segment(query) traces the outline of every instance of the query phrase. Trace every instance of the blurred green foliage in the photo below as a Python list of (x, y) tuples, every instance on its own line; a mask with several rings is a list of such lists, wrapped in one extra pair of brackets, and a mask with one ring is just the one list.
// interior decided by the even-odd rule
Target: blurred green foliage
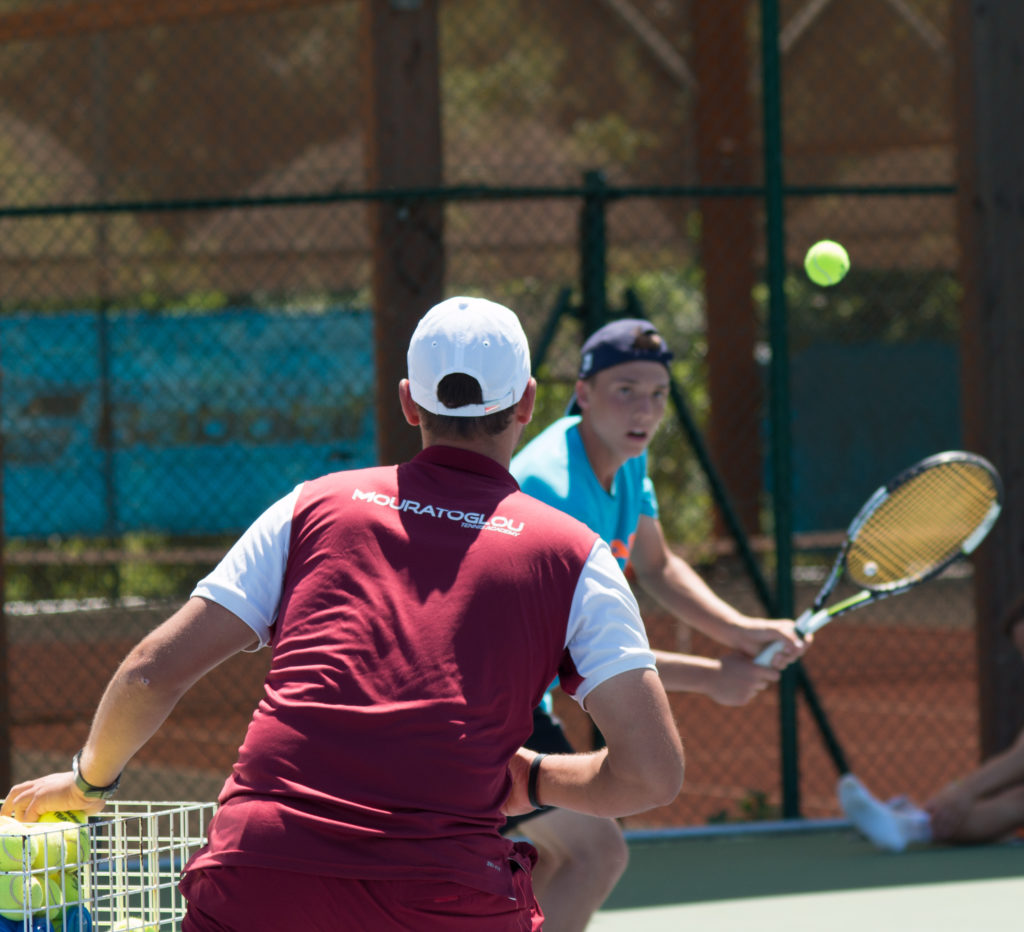
[(770, 802), (769, 796), (765, 791), (749, 789), (738, 803), (734, 812), (724, 808), (713, 813), (707, 818), (708, 824), (724, 824), (738, 822), (770, 821), (780, 819), (781, 815), (780, 807)]

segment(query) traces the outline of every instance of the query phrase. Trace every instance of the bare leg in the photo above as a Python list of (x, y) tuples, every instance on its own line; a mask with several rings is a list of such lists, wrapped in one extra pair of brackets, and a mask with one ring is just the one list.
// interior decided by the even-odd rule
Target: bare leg
[(1018, 785), (977, 801), (972, 807), (956, 831), (946, 838), (936, 837), (936, 841), (943, 841), (966, 844), (991, 842), (999, 840), (1024, 824), (1024, 786)]
[(582, 932), (625, 871), (628, 861), (628, 848), (620, 828), (614, 820), (584, 815), (566, 810), (554, 809), (520, 824), (517, 829), (538, 848), (539, 858), (532, 875), (534, 892), (543, 911), (545, 932)]

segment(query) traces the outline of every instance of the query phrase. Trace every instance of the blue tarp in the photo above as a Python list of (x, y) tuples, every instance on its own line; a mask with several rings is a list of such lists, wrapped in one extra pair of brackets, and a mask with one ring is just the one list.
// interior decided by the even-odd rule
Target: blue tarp
[(317, 314), (238, 309), (214, 313), (173, 315), (142, 312), (71, 312), (54, 315), (13, 315), (0, 318), (0, 364), (3, 370), (4, 490), (5, 532), (9, 538), (58, 534), (105, 535), (145, 529), (186, 534), (235, 532), (247, 526), (263, 509), (303, 479), (344, 468), (374, 464), (376, 457), (373, 385), (372, 315), (368, 311), (336, 310)]

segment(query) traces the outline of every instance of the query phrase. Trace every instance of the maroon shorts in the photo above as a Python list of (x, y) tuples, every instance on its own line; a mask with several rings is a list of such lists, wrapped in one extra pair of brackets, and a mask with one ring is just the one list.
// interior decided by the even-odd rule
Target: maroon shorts
[[(302, 930), (306, 932), (337, 932), (338, 928), (378, 932), (539, 932), (544, 918), (532, 892), (529, 872), (514, 861), (515, 900), (481, 891), (457, 883), (431, 880), (363, 880), (318, 876), (259, 868), (226, 866), (188, 871), (179, 884), (189, 906), (182, 927), (182, 932), (252, 932), (256, 930)], [(516, 860), (532, 863), (525, 856)]]

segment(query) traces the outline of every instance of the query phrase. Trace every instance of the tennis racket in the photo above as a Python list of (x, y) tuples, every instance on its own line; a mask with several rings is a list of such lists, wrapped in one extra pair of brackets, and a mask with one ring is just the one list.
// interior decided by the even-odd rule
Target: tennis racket
[[(846, 536), (830, 572), (813, 603), (795, 622), (796, 631), (802, 637), (815, 632), (845, 612), (905, 591), (940, 574), (954, 561), (971, 553), (986, 536), (1001, 512), (1003, 492), (1000, 477), (991, 463), (979, 456), (957, 450), (933, 455), (908, 468), (877, 490), (864, 504), (847, 529)], [(844, 574), (863, 590), (827, 608), (823, 606)], [(755, 659), (755, 663), (767, 666), (783, 645), (783, 641), (767, 645)]]

